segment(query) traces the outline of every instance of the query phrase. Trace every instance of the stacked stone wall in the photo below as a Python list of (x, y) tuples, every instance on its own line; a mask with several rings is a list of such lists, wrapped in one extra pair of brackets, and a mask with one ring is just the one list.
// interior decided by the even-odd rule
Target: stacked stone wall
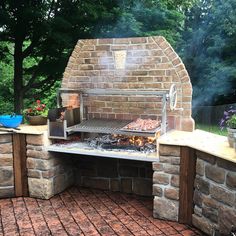
[(8, 197), (12, 197), (15, 195), (14, 190), (14, 177), (13, 158), (13, 148), (12, 135), (10, 134), (1, 134), (0, 137), (0, 198)]
[(179, 203), (179, 189), (180, 167), (180, 147), (176, 146), (160, 145), (159, 148), (159, 162), (153, 162), (153, 169), (154, 171), (153, 176), (153, 187), (154, 203), (153, 214), (155, 218), (172, 220), (174, 221), (178, 221)]
[(231, 230), (236, 227), (236, 164), (202, 152), (196, 151), (197, 156), (196, 175), (195, 183), (194, 202), (195, 204), (193, 218), (193, 225), (200, 229), (209, 235), (230, 235)]
[(70, 161), (62, 157), (63, 155), (52, 154), (46, 151), (45, 147), (48, 143), (48, 139), (46, 138), (46, 134), (42, 135), (26, 135), (27, 149), (27, 162), (28, 180), (29, 194), (31, 197), (35, 197), (44, 199), (48, 199), (51, 197), (67, 188), (68, 186), (72, 185), (74, 180), (73, 175), (73, 169), (71, 168)]

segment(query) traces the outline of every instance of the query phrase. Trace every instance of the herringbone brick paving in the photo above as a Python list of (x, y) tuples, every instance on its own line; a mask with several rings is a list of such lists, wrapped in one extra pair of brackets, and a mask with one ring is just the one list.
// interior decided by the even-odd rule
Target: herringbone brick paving
[(152, 218), (152, 199), (135, 196), (121, 193), (74, 187), (48, 200), (43, 200), (26, 197), (13, 198), (0, 200), (0, 235), (9, 236), (19, 235), (24, 236), (44, 236), (51, 235), (60, 236), (69, 235), (74, 236), (78, 235), (93, 236), (98, 235), (111, 236), (116, 235), (127, 236), (131, 235), (140, 236), (152, 235), (159, 236), (164, 235), (183, 236), (201, 235), (198, 231), (185, 225), (173, 222), (160, 220)]

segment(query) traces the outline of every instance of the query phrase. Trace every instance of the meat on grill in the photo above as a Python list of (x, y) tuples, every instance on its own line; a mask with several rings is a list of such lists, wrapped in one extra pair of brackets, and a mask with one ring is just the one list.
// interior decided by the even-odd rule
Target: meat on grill
[(137, 120), (130, 123), (124, 127), (124, 129), (131, 130), (135, 130), (144, 131), (151, 130), (155, 129), (160, 126), (161, 122), (159, 120), (145, 119), (138, 118)]

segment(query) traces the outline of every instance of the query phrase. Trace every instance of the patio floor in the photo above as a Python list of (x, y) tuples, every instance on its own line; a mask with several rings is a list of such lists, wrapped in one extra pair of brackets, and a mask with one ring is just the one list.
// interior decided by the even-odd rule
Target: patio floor
[(87, 236), (102, 235), (112, 236), (113, 235), (120, 235), (124, 236), (133, 235), (141, 236), (150, 235), (186, 235), (202, 235), (197, 230), (184, 225), (173, 222), (160, 220), (152, 218), (152, 199), (114, 192), (110, 192), (91, 189), (73, 187), (49, 200), (43, 200), (26, 197), (22, 197), (9, 199), (0, 199), (0, 235), (8, 236), (19, 235), (28, 236), (39, 235), (43, 236), (50, 235), (60, 236), (67, 235), (83, 235)]

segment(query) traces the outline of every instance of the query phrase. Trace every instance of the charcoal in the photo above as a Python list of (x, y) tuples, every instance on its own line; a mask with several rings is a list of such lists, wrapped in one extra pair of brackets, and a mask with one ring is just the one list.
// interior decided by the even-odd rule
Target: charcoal
[(136, 151), (140, 151), (140, 148), (132, 145), (125, 145), (127, 146), (121, 145), (114, 145), (106, 143), (107, 144), (103, 144), (100, 146), (102, 149), (109, 150), (129, 150)]
[(129, 142), (130, 138), (131, 137), (122, 136), (120, 135), (116, 136), (108, 134), (109, 135), (101, 135), (94, 138), (89, 138), (86, 140), (89, 146), (96, 149), (111, 150), (118, 150), (135, 151), (145, 153), (151, 153), (156, 151), (156, 145), (153, 143), (146, 143), (142, 146), (134, 145), (135, 144)]

